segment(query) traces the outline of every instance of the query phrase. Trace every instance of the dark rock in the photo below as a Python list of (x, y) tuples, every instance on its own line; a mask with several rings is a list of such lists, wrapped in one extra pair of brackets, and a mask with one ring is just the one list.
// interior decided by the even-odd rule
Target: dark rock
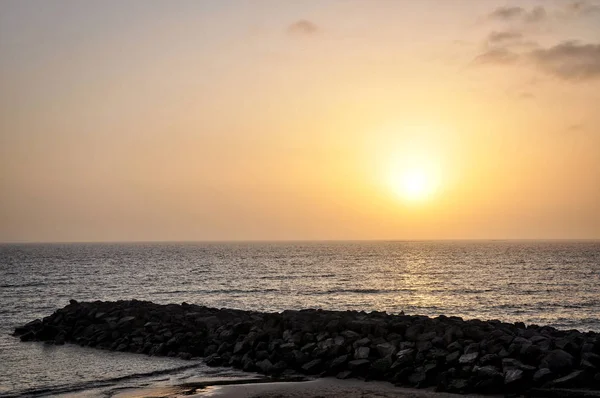
[(205, 358), (205, 363), (209, 366), (213, 367), (222, 365), (223, 363), (222, 358), (215, 353)]
[(600, 368), (600, 355), (592, 353), (593, 352), (584, 352), (581, 357), (582, 361), (586, 361), (593, 365), (594, 367), (599, 368)]
[(371, 365), (371, 372), (374, 373), (378, 375), (382, 375), (388, 372), (393, 364), (392, 357), (390, 354), (389, 356), (375, 360)]
[(256, 366), (259, 370), (262, 373), (267, 374), (271, 374), (273, 371), (274, 367), (270, 360), (268, 359), (264, 359), (256, 362)]
[(479, 356), (479, 352), (473, 352), (468, 354), (464, 354), (458, 359), (459, 364), (464, 365), (470, 365), (474, 364), (477, 360)]
[(338, 357), (337, 357), (331, 361), (329, 366), (331, 371), (332, 370), (336, 370), (340, 369), (347, 363), (349, 358), (348, 355), (342, 355)]
[(469, 392), (469, 384), (468, 380), (464, 379), (452, 379), (448, 384), (444, 390), (451, 393), (464, 394), (468, 392)]
[(504, 372), (504, 384), (508, 386), (511, 386), (522, 382), (524, 378), (524, 373), (522, 370), (518, 369), (509, 369)]
[(354, 354), (354, 358), (357, 359), (367, 359), (369, 356), (370, 352), (370, 348), (366, 347), (359, 347), (355, 350)]
[(370, 361), (366, 359), (356, 359), (349, 362), (348, 363), (348, 367), (350, 370), (357, 371), (363, 369), (368, 368), (370, 364)]
[(347, 370), (345, 371), (339, 372), (336, 377), (339, 379), (347, 379), (351, 377), (352, 375), (352, 371)]
[(302, 368), (303, 371), (308, 374), (316, 374), (320, 372), (323, 361), (320, 359), (315, 359), (303, 365)]
[(584, 370), (579, 370), (571, 372), (567, 375), (560, 378), (554, 380), (546, 384), (547, 387), (561, 387), (559, 388), (571, 387), (579, 384), (580, 382), (585, 381), (586, 374)]
[(547, 354), (540, 362), (540, 367), (547, 368), (553, 372), (559, 374), (563, 374), (568, 372), (573, 369), (574, 361), (574, 357), (570, 354), (560, 349), (556, 349)]
[(426, 382), (427, 378), (426, 372), (422, 369), (418, 370), (416, 370), (408, 376), (407, 380), (409, 384), (416, 387), (420, 387), (424, 386), (425, 382)]
[(340, 335), (346, 339), (348, 341), (354, 341), (360, 338), (360, 334), (357, 333), (351, 330), (346, 330), (340, 333)]
[(371, 344), (371, 340), (369, 338), (365, 337), (354, 342), (352, 346), (356, 348), (359, 347), (367, 346)]
[(479, 359), (479, 363), (484, 366), (490, 365), (495, 366), (501, 366), (502, 362), (500, 357), (496, 354), (486, 354)]
[(376, 349), (380, 357), (384, 358), (396, 354), (397, 350), (395, 345), (390, 343), (380, 343), (382, 344), (377, 344)]
[(553, 374), (551, 370), (547, 368), (541, 368), (535, 372), (532, 379), (535, 384), (537, 385), (541, 385), (553, 379)]
[(461, 353), (458, 351), (454, 351), (446, 356), (445, 361), (446, 359), (446, 363), (451, 364), (458, 363), (459, 358), (461, 357)]

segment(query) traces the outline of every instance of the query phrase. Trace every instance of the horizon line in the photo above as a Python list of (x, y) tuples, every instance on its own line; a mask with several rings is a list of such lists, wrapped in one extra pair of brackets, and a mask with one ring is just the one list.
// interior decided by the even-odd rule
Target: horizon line
[(141, 244), (196, 243), (317, 243), (370, 242), (503, 242), (541, 242), (545, 241), (560, 242), (600, 242), (600, 238), (433, 238), (429, 239), (232, 239), (228, 240), (224, 239), (204, 240), (110, 240), (84, 241), (0, 241), (0, 245), (39, 244)]

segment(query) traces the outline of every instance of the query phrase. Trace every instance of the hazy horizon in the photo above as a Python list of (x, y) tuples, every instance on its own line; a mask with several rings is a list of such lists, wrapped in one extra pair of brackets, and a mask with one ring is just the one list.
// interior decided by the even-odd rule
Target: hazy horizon
[(0, 242), (142, 242), (420, 240), (599, 240), (600, 234), (600, 0), (563, 0), (330, 1), (129, 1), (80, 2), (73, 0), (4, 0), (0, 6)]

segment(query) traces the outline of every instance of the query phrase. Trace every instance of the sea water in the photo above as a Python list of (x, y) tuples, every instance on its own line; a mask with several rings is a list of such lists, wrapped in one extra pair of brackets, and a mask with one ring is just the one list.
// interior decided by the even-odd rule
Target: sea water
[(554, 326), (558, 328), (600, 331), (600, 241), (372, 241), (364, 242), (186, 243), (42, 244), (0, 244), (0, 396), (49, 395), (72, 392), (82, 395), (111, 395), (111, 390), (206, 377), (240, 377), (240, 372), (223, 369), (210, 369), (201, 362), (104, 351), (70, 345), (54, 346), (36, 342), (23, 343), (10, 335), (16, 326), (50, 314), (70, 301), (136, 299), (165, 303), (192, 303), (210, 306), (267, 311), (307, 308), (373, 310), (411, 314), (460, 316), (466, 319), (496, 319)]

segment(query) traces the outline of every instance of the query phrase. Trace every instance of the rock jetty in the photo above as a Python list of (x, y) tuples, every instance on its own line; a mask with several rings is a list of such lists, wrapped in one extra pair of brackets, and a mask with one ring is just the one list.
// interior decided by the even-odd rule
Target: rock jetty
[(435, 317), (398, 315), (376, 312), (306, 310), (271, 313), (211, 308), (187, 303), (162, 305), (142, 301), (82, 302), (71, 300), (70, 304), (47, 317), (16, 328), (14, 335), (25, 341), (42, 341), (52, 344), (72, 343), (96, 348), (161, 356), (177, 356), (184, 359), (202, 357), (210, 366), (228, 366), (275, 376), (293, 373), (321, 376), (353, 377), (388, 381), (406, 387), (435, 387), (437, 391), (461, 393), (531, 393), (569, 388), (600, 390), (600, 334), (592, 332), (564, 331), (549, 327), (497, 321), (465, 320), (455, 317)]

